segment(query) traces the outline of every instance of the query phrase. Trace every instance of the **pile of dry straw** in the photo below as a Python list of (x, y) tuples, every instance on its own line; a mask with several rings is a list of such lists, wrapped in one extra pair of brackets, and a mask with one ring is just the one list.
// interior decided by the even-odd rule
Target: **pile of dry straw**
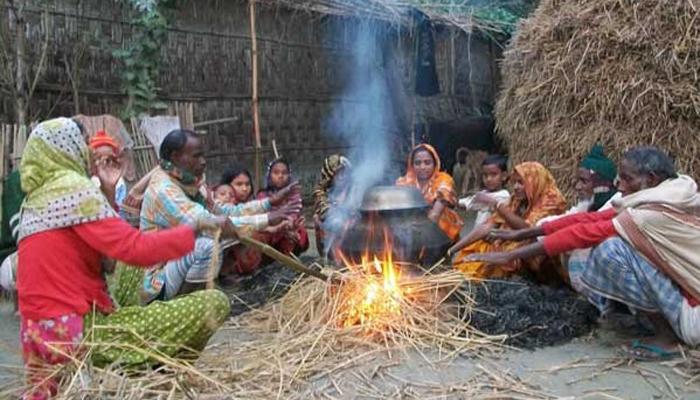
[(504, 55), (503, 66), (503, 86), (496, 108), (497, 132), (508, 146), (513, 162), (532, 160), (539, 161), (551, 169), (563, 188), (570, 193), (574, 168), (584, 154), (597, 142), (604, 144), (613, 157), (618, 157), (630, 146), (657, 144), (676, 157), (680, 169), (696, 178), (700, 177), (700, 158), (696, 157), (700, 146), (700, 25), (700, 3), (693, 0), (577, 0), (571, 1), (543, 0), (532, 16), (524, 20)]
[[(531, 398), (552, 398), (507, 373), (479, 366), (481, 373), (470, 383), (462, 382), (454, 386), (425, 382), (410, 382), (384, 371), (388, 366), (408, 357), (416, 357), (429, 363), (445, 362), (464, 354), (479, 357), (501, 351), (503, 337), (489, 337), (471, 328), (468, 315), (475, 309), (470, 296), (471, 289), (460, 272), (450, 271), (404, 278), (399, 281), (402, 292), (400, 315), (381, 317), (370, 324), (347, 326), (347, 305), (359, 283), (367, 278), (345, 271), (342, 282), (331, 283), (309, 278), (298, 279), (284, 297), (261, 308), (236, 317), (226, 324), (210, 346), (194, 364), (168, 357), (144, 347), (160, 365), (149, 371), (129, 372), (114, 366), (99, 369), (89, 362), (90, 343), (84, 343), (89, 352), (63, 369), (60, 398), (113, 398), (126, 399), (149, 398), (275, 398), (342, 397), (348, 393), (338, 386), (343, 380), (367, 396), (417, 398), (448, 392), (472, 398), (483, 392)], [(357, 372), (357, 367), (372, 366), (372, 372)], [(360, 383), (363, 379), (374, 382), (367, 385)]]

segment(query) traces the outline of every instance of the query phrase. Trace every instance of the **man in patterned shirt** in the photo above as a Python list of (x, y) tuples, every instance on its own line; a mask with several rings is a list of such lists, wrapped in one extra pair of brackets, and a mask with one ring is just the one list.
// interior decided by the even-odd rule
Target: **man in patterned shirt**
[[(155, 170), (152, 175), (144, 196), (140, 216), (140, 226), (142, 230), (163, 229), (181, 224), (208, 218), (218, 218), (221, 222), (222, 238), (235, 238), (237, 234), (248, 234), (252, 231), (263, 229), (269, 225), (275, 225), (301, 210), (300, 196), (289, 196), (300, 191), (298, 182), (291, 184), (268, 199), (235, 205), (215, 203), (204, 185), (204, 175), (206, 164), (201, 140), (194, 132), (186, 130), (174, 130), (166, 136), (160, 148), (160, 168)], [(210, 273), (209, 269), (215, 245), (212, 238), (205, 236), (197, 238), (194, 251), (181, 259), (166, 263), (162, 268), (154, 269), (144, 281), (144, 286), (147, 302), (159, 299), (171, 299), (177, 295), (204, 288)], [(214, 271), (216, 276), (220, 267), (220, 260)], [(287, 201), (288, 198), (297, 198), (294, 202)], [(272, 206), (280, 206), (273, 211)]]

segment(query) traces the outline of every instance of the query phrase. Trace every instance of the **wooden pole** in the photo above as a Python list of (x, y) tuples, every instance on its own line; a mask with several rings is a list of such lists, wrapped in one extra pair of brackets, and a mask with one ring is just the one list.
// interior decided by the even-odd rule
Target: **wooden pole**
[(255, 148), (254, 159), (255, 187), (260, 189), (261, 181), (261, 142), (259, 120), (259, 106), (258, 83), (258, 57), (255, 12), (255, 0), (249, 0), (250, 29), (251, 37), (252, 93), (252, 106), (253, 122), (254, 144)]
[(15, 60), (16, 64), (15, 77), (15, 93), (16, 123), (20, 126), (27, 124), (27, 119), (28, 85), (26, 81), (27, 72), (26, 55), (26, 21), (24, 17), (24, 3), (12, 9), (15, 20)]

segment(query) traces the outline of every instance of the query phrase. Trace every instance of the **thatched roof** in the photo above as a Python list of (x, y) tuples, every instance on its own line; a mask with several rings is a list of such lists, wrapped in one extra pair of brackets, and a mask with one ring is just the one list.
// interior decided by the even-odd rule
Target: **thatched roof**
[(527, 15), (535, 6), (538, 0), (260, 0), (261, 2), (271, 4), (281, 4), (293, 8), (334, 15), (369, 17), (400, 23), (406, 23), (410, 21), (410, 10), (415, 9), (420, 11), (436, 22), (459, 27), (466, 31), (478, 30), (491, 34), (511, 34), (518, 20)]

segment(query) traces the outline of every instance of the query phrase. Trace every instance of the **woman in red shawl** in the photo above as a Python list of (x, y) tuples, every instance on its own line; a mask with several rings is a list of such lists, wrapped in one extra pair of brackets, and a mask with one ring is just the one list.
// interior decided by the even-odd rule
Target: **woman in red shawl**
[[(265, 242), (284, 254), (293, 254), (298, 255), (306, 251), (309, 246), (309, 241), (307, 232), (304, 226), (304, 216), (300, 213), (283, 226), (277, 226), (274, 232), (270, 233), (265, 231), (259, 233)], [(266, 177), (266, 187), (258, 192), (257, 199), (260, 200), (267, 198), (279, 190), (289, 185), (291, 176), (291, 168), (288, 162), (282, 158), (277, 158), (271, 162), (268, 166)]]
[(463, 220), (453, 209), (457, 203), (454, 180), (450, 175), (440, 171), (440, 159), (436, 150), (428, 144), (420, 144), (413, 149), (409, 155), (406, 175), (402, 176), (396, 181), (396, 185), (403, 186), (413, 186), (420, 189), (426, 201), (431, 207), (428, 216), (432, 221), (436, 222), (446, 235), (453, 241), (457, 239), (463, 225)]

